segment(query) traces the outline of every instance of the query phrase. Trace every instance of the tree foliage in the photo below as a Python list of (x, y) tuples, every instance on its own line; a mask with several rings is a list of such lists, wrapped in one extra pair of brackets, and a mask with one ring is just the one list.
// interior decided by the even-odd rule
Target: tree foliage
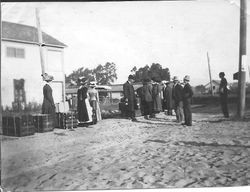
[(135, 74), (135, 81), (138, 82), (139, 82), (146, 78), (155, 78), (155, 77), (160, 79), (161, 80), (165, 80), (169, 81), (170, 79), (170, 72), (168, 68), (162, 68), (162, 66), (158, 63), (152, 63), (151, 66), (147, 65), (138, 69), (135, 67), (130, 71)]
[(90, 81), (96, 80), (97, 82), (97, 84), (104, 85), (109, 85), (117, 79), (116, 68), (116, 64), (112, 62), (107, 62), (107, 63), (103, 65), (99, 64), (96, 68), (92, 69), (85, 68), (85, 69), (82, 67), (78, 69), (73, 71), (72, 73), (67, 76), (66, 77), (66, 83), (71, 83), (69, 82), (73, 81), (77, 82), (78, 78), (83, 76), (85, 77)]

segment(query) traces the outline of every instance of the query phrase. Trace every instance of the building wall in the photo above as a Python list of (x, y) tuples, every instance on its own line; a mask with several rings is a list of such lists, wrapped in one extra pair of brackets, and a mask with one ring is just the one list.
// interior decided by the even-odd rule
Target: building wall
[[(20, 43), (4, 41), (2, 41), (1, 46), (2, 51), (1, 58), (1, 79), (2, 83), (1, 87), (2, 105), (4, 107), (9, 106), (11, 107), (14, 100), (14, 94), (13, 79), (19, 79), (23, 78), (25, 81), (24, 85), (26, 94), (26, 102), (36, 102), (42, 105), (43, 95), (42, 90), (44, 85), (44, 81), (42, 81), (41, 75), (40, 54), (38, 45)], [(52, 56), (48, 53), (48, 48), (44, 48), (44, 54), (46, 59), (45, 72), (54, 75), (55, 81), (59, 81), (64, 82), (63, 63), (63, 52), (57, 52), (59, 53)], [(19, 58), (7, 57), (6, 52), (6, 47), (12, 47), (21, 48), (25, 48), (25, 58)], [(60, 102), (58, 101), (63, 99), (57, 95), (62, 95), (62, 85), (58, 86), (59, 85), (52, 83), (53, 91), (53, 95), (55, 98), (55, 102)], [(61, 68), (56, 71), (53, 67), (49, 65), (53, 65), (53, 61), (57, 63), (58, 66), (61, 62)], [(55, 50), (63, 50), (61, 49), (49, 48)]]

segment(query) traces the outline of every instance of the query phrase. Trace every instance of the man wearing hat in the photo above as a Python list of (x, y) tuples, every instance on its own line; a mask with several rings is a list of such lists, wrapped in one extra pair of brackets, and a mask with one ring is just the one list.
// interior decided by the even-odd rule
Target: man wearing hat
[(125, 102), (127, 106), (128, 113), (129, 119), (130, 117), (132, 121), (137, 121), (137, 119), (135, 117), (135, 105), (137, 104), (136, 102), (136, 98), (134, 88), (132, 84), (134, 83), (134, 77), (133, 75), (129, 75), (128, 80), (124, 85), (123, 83), (123, 90)]
[(228, 96), (227, 81), (225, 77), (225, 73), (220, 71), (219, 76), (221, 78), (220, 87), (219, 85), (220, 101), (222, 109), (222, 110), (224, 117), (228, 118), (229, 116), (227, 102), (228, 104)]
[(189, 83), (190, 79), (191, 78), (187, 75), (186, 75), (183, 80), (184, 81), (183, 96), (183, 101), (184, 117), (185, 121), (183, 125), (192, 126), (192, 118), (191, 105), (191, 101), (193, 94), (192, 88), (191, 87)]
[(166, 86), (164, 90), (163, 89), (163, 94), (164, 98), (165, 108), (167, 111), (167, 115), (172, 115), (173, 104), (172, 93), (172, 88), (169, 81), (166, 81), (165, 84)]
[(175, 110), (177, 122), (180, 123), (183, 121), (183, 92), (182, 94), (183, 90), (183, 87), (179, 84), (179, 80), (177, 76), (174, 76), (173, 81), (174, 83), (172, 93), (172, 97), (174, 101)]

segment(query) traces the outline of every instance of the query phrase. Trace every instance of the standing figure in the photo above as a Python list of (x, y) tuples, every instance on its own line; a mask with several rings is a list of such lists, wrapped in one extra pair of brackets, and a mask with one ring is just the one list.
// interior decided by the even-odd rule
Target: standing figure
[(161, 95), (162, 89), (160, 83), (161, 82), (160, 78), (153, 78), (154, 83), (153, 86), (152, 90), (153, 102), (153, 109), (154, 113), (160, 113), (162, 110), (162, 104)]
[(92, 114), (93, 118), (93, 123), (95, 124), (102, 119), (101, 116), (100, 108), (99, 103), (99, 96), (98, 92), (95, 87), (96, 87), (96, 82), (90, 82), (90, 88), (88, 90), (90, 105), (92, 108), (93, 116)]
[(50, 82), (54, 79), (53, 76), (49, 75), (46, 73), (42, 75), (44, 81), (46, 81), (46, 83), (43, 88), (43, 97), (44, 95), (42, 106), (42, 114), (50, 114), (53, 120), (53, 123), (55, 123), (55, 106), (53, 97), (52, 93), (52, 89), (50, 85)]
[(144, 79), (143, 84), (142, 95), (143, 93), (145, 106), (144, 109), (144, 117), (145, 119), (149, 119), (149, 117), (152, 117), (153, 111), (153, 104), (152, 91), (152, 87), (151, 80), (149, 79)]
[(165, 108), (167, 111), (167, 115), (172, 115), (173, 105), (172, 90), (172, 88), (169, 81), (167, 81), (166, 84), (166, 88), (165, 88), (163, 93), (164, 97)]
[(228, 118), (229, 116), (228, 107), (227, 102), (228, 104), (228, 96), (227, 81), (225, 77), (225, 73), (220, 71), (219, 76), (221, 78), (220, 87), (219, 85), (220, 101), (222, 109), (222, 110), (224, 117)]
[(88, 99), (87, 91), (88, 92), (87, 82), (87, 78), (81, 77), (79, 79), (80, 87), (78, 88), (77, 95), (77, 103), (78, 119), (80, 123), (85, 123), (92, 122), (92, 114), (89, 109), (90, 107), (91, 109)]
[(177, 123), (181, 123), (183, 120), (183, 95), (182, 91), (183, 93), (183, 88), (179, 83), (178, 77), (176, 76), (174, 76), (173, 80), (174, 84), (173, 86), (172, 95), (175, 105), (176, 121)]
[(136, 90), (136, 92), (139, 97), (140, 103), (139, 101), (141, 113), (143, 116), (145, 112), (145, 98), (143, 94), (143, 87), (144, 86), (140, 87)]
[(192, 88), (191, 87), (189, 83), (190, 79), (190, 77), (189, 76), (185, 76), (183, 80), (184, 81), (183, 96), (183, 104), (184, 114), (184, 118), (185, 120), (184, 125), (191, 126), (192, 126), (192, 118), (191, 105), (191, 101), (193, 94)]
[(132, 121), (137, 121), (137, 119), (135, 117), (135, 112), (136, 98), (134, 89), (133, 85), (132, 85), (134, 81), (134, 77), (133, 75), (129, 75), (128, 80), (124, 85), (123, 83), (123, 89), (125, 102), (127, 106), (128, 113), (128, 117), (131, 118)]

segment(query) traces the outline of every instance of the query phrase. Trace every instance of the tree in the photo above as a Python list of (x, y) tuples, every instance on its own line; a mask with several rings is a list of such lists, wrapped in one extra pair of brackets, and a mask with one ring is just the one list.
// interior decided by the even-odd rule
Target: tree
[(86, 77), (89, 81), (93, 81), (96, 80), (97, 82), (97, 84), (104, 85), (109, 85), (117, 79), (116, 68), (116, 64), (112, 62), (108, 62), (104, 65), (99, 64), (96, 68), (92, 69), (85, 68), (85, 69), (82, 67), (74, 71), (66, 77), (66, 83), (70, 83), (72, 80), (76, 82), (77, 82), (78, 78), (82, 76)]
[(138, 82), (139, 82), (146, 78), (152, 78), (156, 77), (160, 79), (161, 80), (165, 80), (169, 81), (170, 79), (170, 73), (168, 68), (162, 68), (162, 66), (158, 63), (152, 63), (152, 65), (150, 67), (147, 65), (138, 69), (138, 71), (136, 67), (135, 67), (130, 71), (135, 73), (135, 81)]

